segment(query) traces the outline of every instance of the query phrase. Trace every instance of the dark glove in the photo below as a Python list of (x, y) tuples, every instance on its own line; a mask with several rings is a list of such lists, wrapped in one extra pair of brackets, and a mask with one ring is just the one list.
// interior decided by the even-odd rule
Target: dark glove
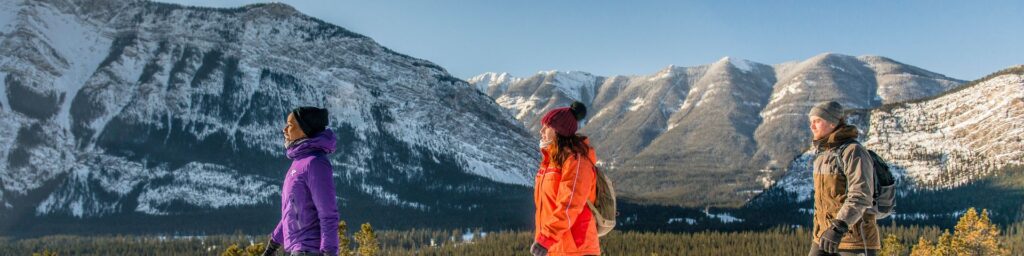
[(274, 255), (277, 250), (281, 247), (281, 246), (282, 245), (277, 243), (272, 240), (270, 240), (262, 255), (265, 256), (270, 256)]
[(831, 223), (830, 228), (823, 233), (819, 239), (818, 243), (821, 249), (827, 253), (833, 254), (838, 253), (838, 248), (842, 238), (849, 230), (848, 225), (844, 221), (840, 220), (832, 220)]
[(530, 250), (532, 255), (535, 256), (546, 256), (548, 253), (546, 248), (536, 242), (534, 242), (531, 247)]

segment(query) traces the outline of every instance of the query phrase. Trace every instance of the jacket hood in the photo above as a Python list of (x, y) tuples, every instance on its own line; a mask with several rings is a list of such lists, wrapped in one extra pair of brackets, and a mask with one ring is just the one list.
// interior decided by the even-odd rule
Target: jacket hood
[(337, 140), (332, 130), (327, 129), (312, 137), (304, 139), (293, 144), (292, 146), (288, 147), (286, 153), (288, 158), (293, 160), (316, 154), (330, 154), (336, 151), (336, 142)]

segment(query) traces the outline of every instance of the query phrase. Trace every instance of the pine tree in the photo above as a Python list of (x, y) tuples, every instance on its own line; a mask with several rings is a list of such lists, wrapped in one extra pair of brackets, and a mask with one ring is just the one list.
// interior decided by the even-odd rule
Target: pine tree
[(338, 225), (339, 249), (339, 256), (353, 256), (354, 252), (352, 251), (350, 246), (351, 240), (347, 235), (347, 223), (344, 221), (340, 221)]
[(39, 253), (33, 253), (32, 256), (57, 256), (58, 254), (54, 251), (49, 251), (48, 249), (44, 249), (44, 251)]
[(233, 244), (225, 250), (221, 255), (222, 256), (244, 256), (244, 252), (243, 250), (239, 248), (238, 244)]
[(952, 236), (949, 232), (949, 230), (945, 230), (943, 234), (940, 236), (938, 241), (933, 252), (933, 255), (938, 256), (955, 256), (956, 252), (953, 247), (952, 240)]
[(359, 255), (364, 256), (372, 256), (377, 255), (380, 250), (380, 246), (375, 235), (371, 225), (368, 223), (363, 223), (360, 231), (354, 235), (355, 240), (359, 245), (358, 251)]
[(903, 250), (903, 246), (899, 239), (893, 234), (889, 234), (883, 241), (881, 255), (886, 256), (898, 256), (902, 255)]
[(966, 239), (972, 239), (966, 236), (973, 236), (973, 234), (969, 235), (966, 233), (971, 233), (975, 230), (978, 223), (978, 218), (976, 210), (970, 207), (958, 221), (955, 227), (955, 235), (951, 242), (951, 251), (955, 253), (955, 255), (965, 255), (967, 250)]
[(951, 246), (956, 255), (1003, 255), (1007, 253), (1000, 245), (998, 239), (1000, 230), (989, 220), (987, 210), (983, 210), (980, 217), (974, 208), (970, 208), (960, 219), (955, 228), (955, 234), (952, 239)]
[(912, 249), (910, 256), (932, 256), (935, 249), (931, 242), (923, 237), (921, 237), (916, 245)]
[(245, 250), (246, 254), (250, 256), (256, 256), (261, 255), (265, 251), (266, 247), (263, 243), (256, 243), (248, 246)]
[(1009, 255), (1009, 250), (1000, 244), (999, 239), (1001, 237), (1000, 230), (996, 225), (991, 222), (987, 209), (983, 209), (979, 221), (979, 226), (982, 226), (980, 233), (982, 234), (978, 242), (980, 248), (984, 250), (979, 251), (980, 255)]

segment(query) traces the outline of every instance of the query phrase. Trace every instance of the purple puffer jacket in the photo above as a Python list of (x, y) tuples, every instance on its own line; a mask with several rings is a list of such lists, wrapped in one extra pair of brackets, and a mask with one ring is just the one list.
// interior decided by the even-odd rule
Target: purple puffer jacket
[(333, 132), (328, 129), (312, 137), (293, 145), (287, 149), (287, 157), (293, 161), (285, 177), (282, 192), (282, 218), (271, 235), (271, 239), (275, 242), (283, 245), (284, 251), (289, 252), (321, 252), (330, 255), (337, 255), (338, 249), (338, 241), (337, 226), (339, 221), (335, 193), (335, 187), (332, 176), (333, 170), (327, 155), (333, 153), (336, 148), (336, 138)]

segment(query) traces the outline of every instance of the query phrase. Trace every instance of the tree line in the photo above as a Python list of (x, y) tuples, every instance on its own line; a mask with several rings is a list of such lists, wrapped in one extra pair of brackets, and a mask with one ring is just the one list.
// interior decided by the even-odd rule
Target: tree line
[[(686, 233), (615, 231), (601, 239), (602, 250), (605, 255), (804, 255), (810, 246), (810, 230), (802, 227), (778, 227), (769, 230), (732, 232), (706, 231)], [(237, 233), (233, 235), (195, 237), (127, 236), (86, 237), (78, 236), (53, 236), (17, 240), (8, 238), (0, 240), (0, 251), (17, 255), (221, 255), (229, 256), (261, 255), (268, 235), (251, 236)], [(413, 230), (376, 232), (369, 223), (362, 224), (359, 230), (349, 236), (346, 223), (340, 222), (339, 227), (339, 246), (342, 256), (403, 255), (527, 255), (533, 236), (532, 231), (507, 231), (485, 232), (478, 230)], [(977, 211), (973, 207), (962, 214), (953, 230), (943, 230), (935, 226), (911, 226), (883, 227), (883, 249), (880, 255), (935, 255), (939, 256), (986, 255), (1018, 255), (1024, 253), (1024, 221), (1001, 228), (990, 221), (987, 210)]]

